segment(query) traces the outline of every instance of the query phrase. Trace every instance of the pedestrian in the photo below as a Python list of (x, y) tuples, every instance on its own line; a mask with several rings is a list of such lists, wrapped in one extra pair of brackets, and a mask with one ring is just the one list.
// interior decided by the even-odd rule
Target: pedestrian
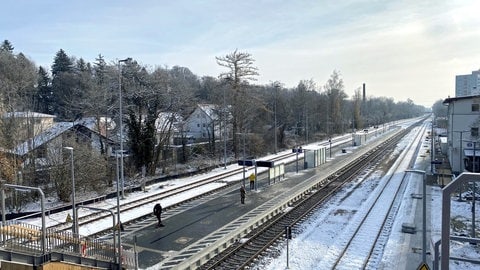
[(250, 190), (253, 190), (255, 186), (255, 175), (256, 174), (252, 173), (251, 174), (249, 177), (250, 186)]
[(158, 204), (155, 204), (153, 211), (154, 215), (157, 217), (158, 221), (157, 227), (162, 227), (164, 226), (161, 220), (162, 207), (160, 203), (156, 203)]
[(245, 199), (246, 191), (244, 185), (242, 185), (240, 189), (241, 200), (241, 204), (245, 204)]

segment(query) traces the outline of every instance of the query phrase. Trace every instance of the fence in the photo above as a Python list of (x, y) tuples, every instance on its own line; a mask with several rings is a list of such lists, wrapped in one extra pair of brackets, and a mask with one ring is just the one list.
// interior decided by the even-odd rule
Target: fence
[[(76, 257), (80, 257), (116, 263), (118, 254), (118, 248), (111, 243), (107, 241), (79, 236), (66, 231), (56, 231), (47, 228), (46, 233), (45, 251), (42, 250), (42, 228), (31, 224), (23, 223), (15, 220), (2, 223), (0, 221), (0, 245), (5, 250), (13, 252), (17, 252), (31, 254), (37, 256), (46, 253), (54, 252), (64, 254), (68, 254)], [(122, 266), (128, 269), (133, 269), (135, 266), (135, 260), (136, 256), (132, 250), (122, 250)]]

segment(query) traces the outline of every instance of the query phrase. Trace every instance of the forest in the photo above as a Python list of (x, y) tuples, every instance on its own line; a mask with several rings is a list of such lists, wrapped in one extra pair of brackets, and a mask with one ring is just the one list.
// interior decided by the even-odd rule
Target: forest
[[(12, 43), (5, 39), (0, 48), (0, 111), (3, 116), (0, 121), (0, 146), (1, 178), (10, 183), (18, 182), (18, 172), (23, 172), (23, 184), (35, 184), (38, 179), (37, 169), (33, 174), (26, 173), (29, 165), (22, 164), (7, 152), (23, 141), (20, 128), (5, 115), (14, 112), (36, 112), (56, 116), (55, 122), (75, 122), (88, 117), (96, 119), (111, 118), (116, 123), (123, 118), (125, 147), (131, 154), (125, 164), (127, 174), (132, 177), (144, 170), (148, 176), (169, 172), (168, 166), (195, 162), (222, 166), (225, 152), (230, 162), (240, 158), (245, 150), (250, 158), (259, 156), (368, 127), (377, 127), (388, 122), (419, 116), (425, 113), (426, 107), (415, 105), (412, 100), (395, 102), (392, 98), (365, 96), (361, 85), (356, 88), (352, 97), (347, 95), (340, 70), (334, 70), (327, 81), (321, 84), (309, 79), (299, 81), (296, 87), (285, 87), (280, 80), (264, 85), (256, 84), (256, 79), (261, 72), (255, 65), (254, 55), (234, 49), (230, 54), (217, 56), (215, 61), (224, 71), (216, 77), (196, 75), (188, 67), (144, 66), (134, 59), (106, 60), (100, 53), (93, 63), (87, 62), (80, 57), (69, 55), (61, 48), (52, 58), (51, 67), (38, 66), (27, 56), (28, 52), (16, 52)], [(111, 185), (115, 167), (104, 148), (97, 155), (72, 141), (69, 146), (75, 147), (75, 168), (77, 189), (93, 189), (100, 192)], [(208, 140), (185, 151), (185, 141), (182, 123), (199, 104), (212, 104), (217, 107), (218, 125), (228, 127), (226, 150), (221, 140), (212, 134)], [(50, 181), (46, 184), (63, 200), (69, 200), (69, 160), (67, 154), (48, 171)], [(183, 150), (175, 161), (166, 162), (172, 136), (178, 137)], [(167, 121), (163, 120), (161, 133), (156, 125), (161, 115), (169, 115)], [(118, 132), (112, 131), (108, 139), (118, 143)], [(243, 139), (248, 142), (243, 150)]]

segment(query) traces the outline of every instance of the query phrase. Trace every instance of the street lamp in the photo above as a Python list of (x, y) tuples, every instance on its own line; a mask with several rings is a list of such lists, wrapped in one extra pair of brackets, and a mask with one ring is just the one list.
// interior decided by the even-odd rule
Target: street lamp
[(75, 197), (75, 181), (74, 166), (74, 162), (73, 147), (62, 147), (65, 149), (69, 151), (70, 151), (71, 167), (72, 190), (72, 211), (73, 213), (72, 218), (73, 216), (72, 232), (75, 238), (78, 232), (76, 224), (77, 224), (77, 218), (76, 211), (75, 206), (76, 208)]
[(118, 60), (119, 78), (119, 111), (120, 141), (121, 160), (120, 165), (120, 176), (122, 184), (122, 199), (124, 199), (124, 167), (123, 152), (124, 154), (123, 143), (123, 122), (122, 101), (122, 95), (121, 80), (122, 76), (121, 63), (123, 62), (127, 62), (131, 60), (131, 58), (127, 58), (122, 60)]
[[(120, 270), (121, 268), (121, 252), (122, 254), (121, 247), (121, 236), (120, 221), (121, 223), (120, 214), (120, 203), (119, 184), (120, 174), (118, 158), (118, 151), (115, 152), (116, 164), (116, 169), (117, 175), (116, 173), (117, 179), (116, 183), (117, 201), (117, 213), (118, 233), (118, 256), (119, 260), (118, 261), (120, 265)], [(121, 153), (120, 157), (123, 157), (123, 153)], [(115, 226), (114, 229), (115, 231)]]
[(409, 169), (404, 171), (407, 172), (421, 174), (423, 177), (423, 195), (422, 200), (423, 198), (422, 207), (422, 236), (422, 261), (425, 265), (427, 263), (426, 256), (426, 205), (426, 171), (414, 169)]

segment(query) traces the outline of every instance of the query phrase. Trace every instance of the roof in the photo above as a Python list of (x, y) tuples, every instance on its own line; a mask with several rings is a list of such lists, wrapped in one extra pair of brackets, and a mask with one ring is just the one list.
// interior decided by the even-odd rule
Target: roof
[(198, 107), (207, 114), (210, 118), (214, 119), (217, 118), (217, 114), (216, 111), (218, 110), (217, 105), (211, 104), (198, 104)]
[(48, 114), (33, 112), (28, 111), (24, 112), (11, 112), (5, 113), (1, 116), (4, 118), (16, 117), (21, 118), (19, 117), (25, 118), (29, 117), (38, 118), (57, 118), (55, 117), (57, 116)]
[(74, 126), (72, 122), (61, 122), (57, 123), (54, 123), (54, 125), (40, 134), (18, 145), (10, 152), (16, 155), (22, 156), (28, 153), (32, 149), (44, 144), (49, 141), (57, 137), (61, 134)]
[(456, 101), (461, 100), (471, 99), (480, 98), (480, 95), (472, 95), (468, 96), (462, 96), (458, 97), (448, 98), (443, 101), (443, 104), (448, 104)]
[(85, 118), (79, 121), (75, 122), (60, 122), (54, 123), (52, 127), (46, 130), (40, 134), (18, 145), (12, 150), (8, 151), (12, 154), (22, 156), (26, 154), (33, 149), (46, 143), (59, 136), (68, 130), (78, 126), (82, 126), (88, 128), (94, 133), (99, 134), (93, 129), (95, 126), (95, 118)]

